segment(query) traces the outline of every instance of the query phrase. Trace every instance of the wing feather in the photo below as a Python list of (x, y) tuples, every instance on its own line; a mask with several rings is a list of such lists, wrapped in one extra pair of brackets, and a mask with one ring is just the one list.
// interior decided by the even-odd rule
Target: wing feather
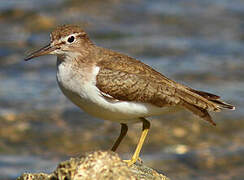
[(110, 96), (120, 101), (132, 101), (139, 102), (150, 103), (156, 106), (161, 107), (171, 105), (180, 105), (184, 107), (200, 117), (208, 121), (214, 125), (214, 123), (211, 118), (207, 111), (218, 111), (228, 106), (223, 101), (219, 100), (219, 96), (204, 92), (195, 90), (169, 79), (160, 73), (156, 71), (149, 66), (139, 61), (128, 56), (124, 55), (111, 51), (107, 51), (107, 53), (97, 64), (100, 68), (99, 72), (96, 79), (96, 85), (102, 93), (108, 94)]
[(137, 60), (125, 55), (122, 55), (112, 51), (107, 56), (109, 60), (103, 59), (96, 64), (101, 68), (97, 77), (97, 87), (102, 91), (119, 100), (130, 101), (135, 101), (140, 102), (151, 103), (159, 107), (167, 105), (177, 105), (182, 103), (182, 105), (185, 100), (188, 104), (192, 104), (196, 106), (207, 110), (214, 111), (218, 111), (220, 110), (217, 105), (199, 94), (196, 93), (189, 88), (174, 81), (169, 79), (160, 73), (156, 71), (149, 66)]

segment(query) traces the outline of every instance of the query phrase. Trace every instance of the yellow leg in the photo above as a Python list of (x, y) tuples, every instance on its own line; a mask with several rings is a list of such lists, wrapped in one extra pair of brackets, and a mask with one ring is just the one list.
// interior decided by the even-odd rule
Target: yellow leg
[(121, 142), (127, 133), (128, 129), (128, 126), (125, 124), (121, 123), (121, 131), (119, 136), (111, 149), (111, 151), (115, 152)]
[(149, 130), (150, 126), (150, 122), (144, 118), (141, 118), (141, 119), (143, 123), (143, 127), (142, 131), (141, 136), (138, 143), (135, 151), (131, 159), (132, 160), (126, 160), (124, 161), (128, 163), (128, 166), (130, 166), (136, 162), (138, 160), (141, 149), (143, 145), (145, 139)]

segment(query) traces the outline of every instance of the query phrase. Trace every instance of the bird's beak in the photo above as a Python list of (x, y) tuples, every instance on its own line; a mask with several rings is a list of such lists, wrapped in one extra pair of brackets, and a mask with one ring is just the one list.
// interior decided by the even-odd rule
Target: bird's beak
[(49, 44), (49, 45), (46, 46), (34, 52), (27, 56), (24, 60), (27, 61), (33, 58), (38, 57), (44, 55), (50, 54), (52, 52), (58, 48), (54, 45)]

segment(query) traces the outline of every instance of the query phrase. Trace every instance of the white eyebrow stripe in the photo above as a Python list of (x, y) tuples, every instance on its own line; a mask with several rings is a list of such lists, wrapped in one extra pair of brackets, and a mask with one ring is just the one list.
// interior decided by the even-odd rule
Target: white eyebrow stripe
[(73, 35), (75, 37), (80, 34), (82, 33), (74, 33), (72, 34), (71, 34), (62, 38), (60, 38), (60, 41), (65, 41), (66, 42), (69, 37)]

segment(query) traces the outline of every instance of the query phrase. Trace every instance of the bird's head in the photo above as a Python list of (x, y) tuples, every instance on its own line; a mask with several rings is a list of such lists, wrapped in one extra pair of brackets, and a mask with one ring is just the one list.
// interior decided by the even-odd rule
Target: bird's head
[(43, 56), (41, 55), (53, 54), (59, 56), (72, 56), (72, 53), (73, 54), (86, 51), (87, 48), (92, 45), (92, 43), (89, 38), (85, 31), (78, 26), (76, 25), (61, 25), (63, 26), (58, 26), (50, 35), (51, 39), (50, 44), (32, 53), (25, 58), (26, 61), (36, 57)]

